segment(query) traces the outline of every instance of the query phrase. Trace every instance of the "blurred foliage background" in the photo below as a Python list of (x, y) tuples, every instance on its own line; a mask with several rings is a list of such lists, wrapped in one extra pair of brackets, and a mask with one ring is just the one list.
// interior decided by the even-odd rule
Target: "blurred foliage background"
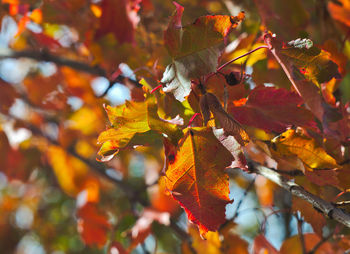
[[(249, 175), (239, 170), (229, 170), (231, 196), (236, 202), (227, 206), (226, 216), (229, 220), (219, 232), (227, 240), (223, 242), (218, 233), (209, 233), (207, 242), (201, 239), (193, 226), (188, 229), (186, 216), (177, 203), (164, 193), (164, 186), (157, 181), (164, 164), (163, 145), (159, 137), (152, 140), (152, 147), (138, 147), (133, 150), (122, 150), (115, 159), (107, 163), (96, 162), (96, 154), (99, 148), (97, 137), (109, 125), (103, 105), (121, 105), (126, 100), (143, 100), (143, 94), (139, 80), (144, 77), (152, 88), (156, 87), (170, 58), (164, 46), (163, 33), (175, 8), (172, 1), (156, 0), (2, 0), (0, 11), (1, 26), (0, 39), (0, 252), (21, 254), (106, 253), (199, 253), (247, 253), (264, 247), (272, 252), (262, 233), (275, 249), (279, 249), (287, 238), (292, 244), (300, 223), (304, 234), (318, 231), (319, 235), (311, 234), (312, 241), (317, 242), (324, 236), (334, 231), (335, 224), (316, 212), (311, 205), (295, 198), (262, 176)], [(188, 24), (201, 15), (236, 15), (243, 9), (246, 15), (244, 22), (230, 35), (228, 44), (221, 59), (222, 64), (263, 44), (262, 34), (266, 28), (286, 42), (300, 38), (309, 38), (319, 47), (329, 52), (338, 66), (342, 78), (323, 85), (322, 89), (329, 92), (336, 102), (348, 104), (350, 96), (350, 38), (350, 3), (346, 0), (267, 0), (178, 0), (184, 8), (183, 24)], [(290, 83), (281, 69), (264, 49), (234, 64), (231, 69), (239, 72), (243, 64), (250, 77), (243, 85), (235, 88), (233, 98), (237, 100), (247, 96), (249, 88), (264, 84), (290, 89)], [(350, 249), (348, 230), (343, 230), (334, 240), (333, 252)], [(188, 105), (185, 113), (187, 122), (196, 111)], [(217, 80), (207, 87), (220, 94), (220, 87), (214, 87)], [(333, 189), (323, 196), (333, 196), (338, 193)], [(175, 100), (170, 97), (168, 106)], [(324, 250), (331, 247), (329, 242)]]

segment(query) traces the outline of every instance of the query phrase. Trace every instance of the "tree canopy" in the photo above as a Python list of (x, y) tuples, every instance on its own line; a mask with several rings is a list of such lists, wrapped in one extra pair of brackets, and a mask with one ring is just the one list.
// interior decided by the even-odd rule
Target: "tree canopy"
[(346, 0), (180, 0), (176, 2), (160, 0), (1, 0), (0, 12), (0, 247), (1, 253), (32, 254), (56, 253), (283, 253), (348, 253), (350, 249), (350, 73), (350, 3)]

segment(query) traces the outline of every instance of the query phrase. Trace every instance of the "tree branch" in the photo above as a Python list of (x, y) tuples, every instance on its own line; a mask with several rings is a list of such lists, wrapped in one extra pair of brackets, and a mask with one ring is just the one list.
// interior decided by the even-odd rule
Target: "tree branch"
[(316, 210), (322, 213), (328, 217), (328, 218), (333, 219), (347, 227), (350, 228), (350, 215), (342, 210), (338, 208), (333, 204), (307, 191), (303, 188), (297, 184), (291, 181), (284, 178), (278, 173), (271, 169), (264, 166), (253, 163), (253, 164), (250, 168), (251, 172), (259, 174), (265, 177), (291, 193), (291, 194), (304, 200), (311, 204)]
[(97, 65), (96, 66), (92, 66), (86, 63), (65, 58), (56, 56), (45, 50), (37, 51), (39, 50), (24, 50), (22, 51), (10, 51), (6, 53), (0, 53), (0, 60), (11, 58), (14, 59), (27, 58), (39, 61), (51, 62), (59, 66), (64, 66), (69, 67), (76, 70), (88, 73), (93, 75), (100, 76), (107, 78), (110, 82), (110, 84), (106, 91), (103, 93), (103, 97), (106, 94), (113, 85), (113, 84), (117, 82), (122, 83), (127, 80), (133, 84), (138, 87), (143, 86), (139, 82), (128, 78), (121, 74), (117, 77), (111, 81), (107, 73), (104, 69)]

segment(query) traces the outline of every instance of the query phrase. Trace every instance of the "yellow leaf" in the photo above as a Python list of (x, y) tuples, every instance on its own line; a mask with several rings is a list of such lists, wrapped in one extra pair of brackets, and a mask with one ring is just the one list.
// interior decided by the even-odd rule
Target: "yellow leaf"
[(221, 244), (218, 232), (208, 232), (206, 235), (206, 239), (203, 239), (198, 232), (198, 230), (193, 226), (189, 226), (189, 233), (192, 237), (193, 242), (192, 243), (193, 248), (198, 252), (196, 253), (201, 253), (220, 254), (221, 252), (220, 250)]
[(280, 135), (276, 137), (272, 140), (273, 147), (279, 154), (287, 156), (294, 155), (301, 159), (305, 165), (312, 169), (332, 169), (338, 167), (338, 166), (334, 158), (327, 154), (325, 150), (317, 144), (315, 140), (311, 138), (301, 134), (296, 133), (295, 130), (290, 129)]
[(50, 146), (47, 152), (47, 155), (52, 168), (53, 168), (54, 172), (61, 187), (69, 196), (75, 197), (81, 190), (85, 181), (86, 175), (88, 171), (88, 167), (84, 163), (77, 159), (73, 157), (68, 155), (62, 148), (55, 146)]

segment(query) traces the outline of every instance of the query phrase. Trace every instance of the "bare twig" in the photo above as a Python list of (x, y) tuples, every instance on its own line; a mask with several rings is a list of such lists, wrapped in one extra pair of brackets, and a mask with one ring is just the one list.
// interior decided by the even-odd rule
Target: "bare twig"
[(303, 188), (297, 184), (284, 178), (278, 173), (271, 169), (264, 166), (253, 163), (250, 168), (251, 172), (259, 174), (267, 178), (288, 191), (293, 195), (302, 199), (313, 205), (314, 208), (325, 215), (329, 218), (339, 222), (345, 226), (350, 228), (350, 215), (341, 209), (338, 208), (333, 204), (307, 191)]
[(289, 70), (285, 64), (281, 59), (278, 53), (274, 47), (273, 48), (272, 41), (273, 39), (271, 34), (267, 33), (264, 36), (265, 43), (269, 46), (270, 51), (273, 55), (284, 71), (288, 78), (292, 84), (297, 93), (301, 96), (301, 94)]
[(325, 237), (324, 237), (312, 248), (313, 249), (309, 251), (308, 254), (312, 254), (316, 253), (317, 249), (318, 249), (326, 242), (332, 238), (334, 234), (338, 227), (337, 225), (334, 230)]
[(233, 62), (239, 59), (249, 55), (254, 52), (260, 49), (269, 49), (269, 47), (265, 45), (261, 46), (260, 46), (246, 53), (231, 60), (227, 62), (219, 67), (218, 66), (217, 72), (221, 70), (232, 63)]
[(301, 219), (299, 215), (296, 215), (297, 223), (298, 235), (300, 239), (302, 249), (302, 253), (305, 254), (307, 254), (305, 243), (305, 241), (302, 228), (303, 222), (302, 217)]
[(236, 219), (239, 214), (239, 211), (242, 204), (249, 192), (252, 188), (254, 185), (256, 179), (254, 176), (254, 178), (249, 184), (245, 190), (242, 197), (239, 201), (237, 205), (237, 207), (231, 220), (232, 220)]
[[(92, 66), (86, 63), (57, 56), (56, 56), (45, 50), (37, 51), (39, 50), (24, 50), (22, 51), (10, 51), (4, 54), (4, 53), (0, 54), (0, 60), (11, 58), (16, 59), (23, 58), (27, 58), (39, 61), (51, 62), (59, 66), (66, 66), (76, 70), (88, 73), (93, 75), (105, 77), (109, 79), (108, 73), (104, 69), (99, 66)], [(107, 93), (112, 86), (117, 82), (124, 83), (125, 80), (127, 80), (133, 84), (138, 87), (143, 86), (139, 82), (128, 78), (121, 74), (113, 80), (110, 80), (110, 84), (106, 91), (103, 93), (103, 97)]]

